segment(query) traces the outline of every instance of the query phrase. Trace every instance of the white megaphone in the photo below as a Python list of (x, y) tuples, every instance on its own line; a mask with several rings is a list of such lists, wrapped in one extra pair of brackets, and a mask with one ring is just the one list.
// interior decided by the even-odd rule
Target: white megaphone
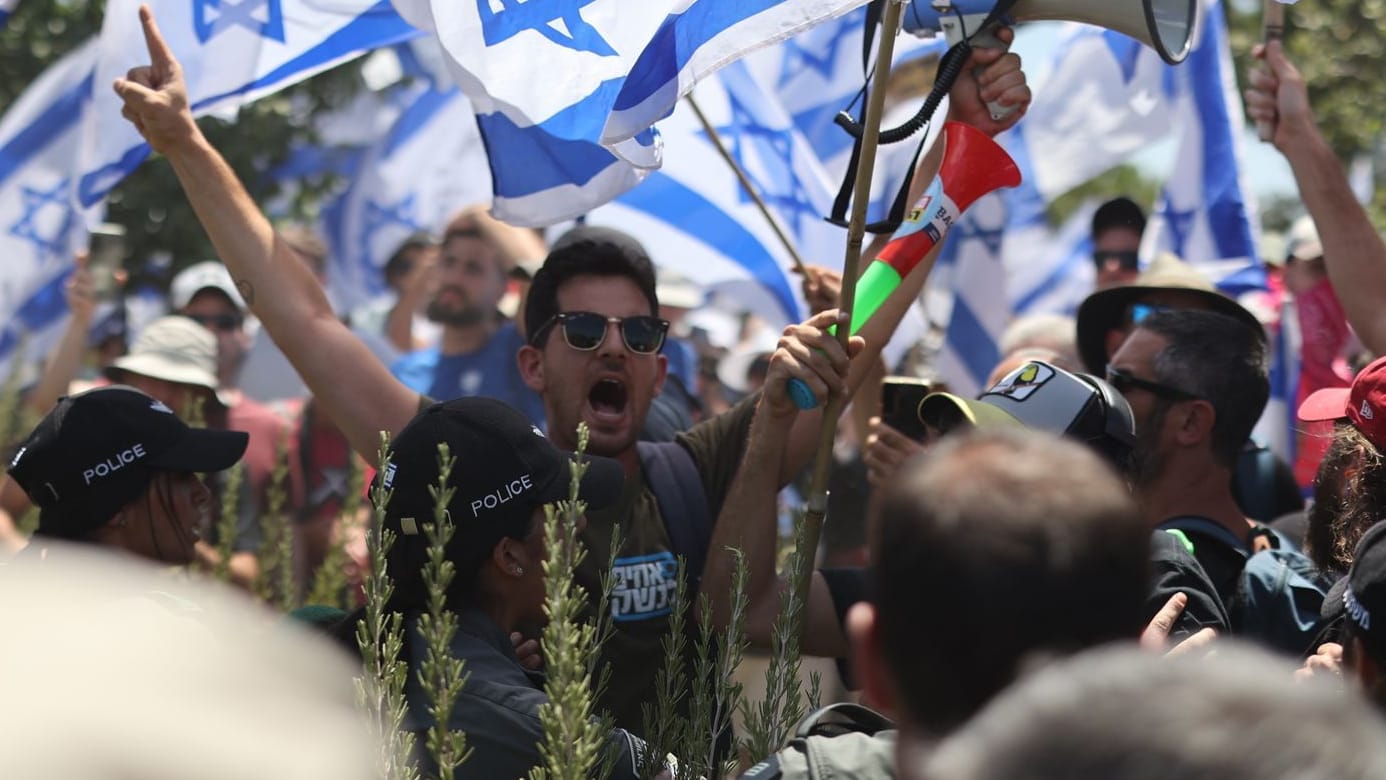
[(1152, 48), (1169, 64), (1178, 64), (1185, 59), (1191, 49), (1198, 0), (1014, 0), (1007, 9), (1003, 0), (911, 0), (903, 11), (904, 29), (914, 35), (927, 36), (932, 32), (943, 32), (951, 43), (974, 36), (999, 5), (1003, 12), (997, 22), (1008, 25), (1029, 21), (1074, 21), (1086, 23), (1125, 34)]

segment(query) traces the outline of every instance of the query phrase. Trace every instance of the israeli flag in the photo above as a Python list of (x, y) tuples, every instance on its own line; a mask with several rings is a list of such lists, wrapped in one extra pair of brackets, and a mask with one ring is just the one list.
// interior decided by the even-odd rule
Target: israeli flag
[[(674, 270), (716, 295), (727, 295), (746, 305), (772, 325), (800, 321), (804, 314), (798, 278), (789, 272), (793, 262), (688, 105), (682, 105), (661, 127), (668, 154), (664, 168), (650, 175), (643, 184), (587, 216), (587, 223), (615, 226), (639, 238), (659, 265)], [(822, 220), (832, 204), (831, 184), (811, 148), (771, 92), (752, 75), (745, 63), (737, 62), (698, 86), (692, 96), (807, 262), (840, 269), (846, 233)]]
[[(370, 50), (404, 40), (419, 34), (402, 20), (386, 0), (191, 0), (186, 2), (155, 0), (151, 4), (164, 37), (182, 66), (194, 115), (228, 112)], [(109, 86), (131, 68), (149, 64), (137, 7), (148, 0), (112, 0), (106, 8), (92, 97), (94, 110), (82, 127), (78, 179), (73, 193), (80, 208), (90, 209), (149, 155), (149, 149), (132, 125), (120, 118), (122, 103)]]
[(0, 28), (4, 27), (12, 13), (17, 8), (18, 0), (0, 0)]
[(1236, 84), (1223, 10), (1219, 0), (1210, 0), (1202, 5), (1201, 29), (1196, 46), (1178, 72), (1180, 89), (1172, 108), (1181, 134), (1174, 169), (1170, 174), (1143, 238), (1143, 253), (1147, 257), (1162, 249), (1172, 252), (1206, 273), (1223, 291), (1235, 296), (1267, 286), (1255, 238), (1260, 232), (1259, 216), (1242, 171), (1243, 110)]
[(323, 225), (332, 264), (328, 275), (333, 300), (348, 311), (385, 293), (383, 265), (404, 240), (418, 232), (440, 233), (453, 213), (469, 205), (486, 202), (492, 195), (485, 153), (468, 99), (454, 86), (429, 86), (414, 90), (407, 106), (385, 135), (367, 150), (348, 188), (324, 210)]
[(0, 256), (4, 256), (4, 273), (0, 277), (0, 360), (6, 373), (21, 341), (28, 358), (43, 354), (62, 328), (67, 310), (62, 286), (73, 267), (73, 253), (86, 243), (86, 234), (69, 196), (73, 187), (72, 162), (77, 151), (80, 119), (88, 110), (97, 48), (93, 40), (51, 66), (19, 97), (0, 121)]
[(599, 0), (478, 0), (474, 3), (445, 0), (394, 0), (402, 15), (415, 25), (438, 35), (455, 79), (473, 103), (490, 154), (497, 217), (516, 224), (541, 225), (576, 216), (634, 186), (662, 163), (662, 146), (651, 126), (671, 114), (678, 100), (698, 80), (756, 47), (767, 45), (861, 4), (862, 0), (655, 0), (639, 3)]

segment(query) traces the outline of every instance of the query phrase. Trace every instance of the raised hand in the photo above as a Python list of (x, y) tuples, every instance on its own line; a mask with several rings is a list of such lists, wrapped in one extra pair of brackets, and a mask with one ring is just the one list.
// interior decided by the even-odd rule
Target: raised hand
[(198, 136), (199, 132), (188, 106), (187, 92), (181, 67), (159, 31), (154, 15), (147, 5), (141, 5), (139, 12), (151, 64), (130, 69), (125, 78), (116, 79), (113, 88), (123, 102), (122, 115), (132, 123), (153, 149), (161, 153)]
[(821, 405), (830, 394), (846, 394), (850, 360), (848, 355), (855, 355), (864, 347), (861, 337), (851, 337), (847, 351), (828, 330), (831, 326), (847, 327), (847, 314), (835, 308), (815, 315), (805, 322), (787, 327), (779, 341), (778, 347), (771, 357), (766, 377), (764, 397), (771, 414), (780, 417), (797, 414), (799, 409), (789, 395), (788, 384), (791, 379), (799, 379), (806, 384)]
[[(948, 119), (963, 122), (994, 136), (1014, 126), (1027, 112), (1032, 96), (1023, 72), (1019, 55), (997, 48), (975, 48), (949, 94)], [(988, 102), (998, 102), (1005, 107), (1017, 107), (1014, 111), (999, 120), (992, 119)], [(1009, 28), (1001, 27), (996, 32), (996, 37), (1008, 45), (1014, 40), (1014, 32)]]
[(1244, 93), (1248, 116), (1257, 122), (1268, 124), (1273, 130), (1271, 141), (1283, 152), (1289, 147), (1302, 141), (1306, 133), (1314, 131), (1314, 121), (1304, 78), (1295, 66), (1286, 58), (1280, 40), (1274, 40), (1253, 48), (1253, 57), (1261, 63), (1248, 74), (1250, 86)]

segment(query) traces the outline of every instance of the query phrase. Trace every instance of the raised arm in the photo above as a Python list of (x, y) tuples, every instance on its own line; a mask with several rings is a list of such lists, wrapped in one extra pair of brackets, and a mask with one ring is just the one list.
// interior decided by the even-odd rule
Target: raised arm
[(151, 10), (143, 5), (140, 10), (151, 65), (133, 69), (113, 86), (125, 103), (122, 114), (135, 125), (150, 145), (168, 159), (200, 221), (245, 300), (334, 421), (342, 428), (354, 448), (372, 463), (376, 458), (379, 430), (396, 432), (416, 413), (419, 397), (400, 383), (337, 318), (312, 271), (275, 232), (220, 154), (207, 142), (191, 115), (181, 68), (161, 36)]
[(1314, 221), (1323, 247), (1325, 267), (1349, 321), (1366, 348), (1377, 354), (1386, 353), (1386, 245), (1352, 191), (1344, 169), (1317, 126), (1312, 113), (1303, 76), (1285, 56), (1280, 41), (1272, 41), (1252, 52), (1263, 63), (1250, 73), (1250, 86), (1245, 95), (1248, 114), (1259, 122), (1269, 122), (1274, 128), (1273, 143), (1289, 162), (1304, 204)]
[[(849, 358), (826, 329), (840, 319), (838, 310), (819, 313), (804, 323), (787, 328), (771, 358), (763, 392), (750, 427), (746, 448), (714, 529), (699, 591), (708, 595), (714, 629), (723, 631), (729, 622), (735, 558), (729, 549), (741, 549), (747, 565), (747, 634), (753, 646), (767, 649), (783, 583), (777, 584), (775, 560), (778, 535), (777, 498), (780, 486), (776, 478), (781, 455), (789, 445), (796, 419), (802, 415), (788, 396), (787, 385), (791, 378), (803, 379), (821, 396), (829, 385), (841, 386), (855, 358)], [(814, 571), (811, 591), (805, 610), (804, 653), (833, 656), (845, 654), (847, 644), (822, 575)], [(864, 345), (858, 337), (849, 342), (849, 352), (859, 353)]]
[[(948, 120), (968, 124), (994, 136), (1015, 125), (1027, 111), (1031, 96), (1018, 56), (1000, 49), (975, 49), (949, 95)], [(866, 345), (859, 359), (854, 360), (846, 384), (848, 396), (852, 397), (863, 384), (904, 315), (917, 299), (942, 249), (941, 241), (908, 276), (861, 328), (859, 333)], [(806, 466), (816, 451), (822, 408), (799, 416), (781, 465), (780, 484), (786, 484)], [(918, 199), (940, 169), (944, 148), (941, 134), (917, 166), (909, 195), (911, 202)], [(986, 104), (991, 101), (1019, 108), (1000, 120), (992, 119)], [(879, 236), (863, 253), (863, 259), (874, 258), (889, 239)], [(1008, 43), (1013, 39), (1013, 31), (1002, 27), (997, 36)], [(974, 76), (973, 69), (978, 66), (983, 69)]]
[(88, 347), (88, 335), (96, 305), (94, 281), (87, 267), (87, 256), (84, 251), (76, 257), (76, 268), (65, 284), (64, 291), (70, 316), (56, 348), (51, 352), (39, 382), (26, 398), (25, 403), (34, 414), (45, 415), (63, 395), (67, 395), (71, 384), (79, 372)]

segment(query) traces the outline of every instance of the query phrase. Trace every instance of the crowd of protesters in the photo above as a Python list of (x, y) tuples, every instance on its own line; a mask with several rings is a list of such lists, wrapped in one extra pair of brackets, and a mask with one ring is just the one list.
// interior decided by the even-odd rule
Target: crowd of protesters
[[(457, 455), (446, 509), (457, 530), (445, 549), (456, 575), (445, 597), (459, 624), (450, 649), (471, 675), (447, 720), (472, 749), (462, 776), (521, 777), (541, 761), (543, 682), (529, 644), (545, 624), (544, 505), (567, 496), (580, 423), (589, 433), (578, 533), (589, 552), (574, 577), (614, 628), (597, 663), (618, 670), (596, 706), (609, 717), (610, 777), (635, 776), (681, 577), (691, 603), (707, 599), (686, 621), (726, 631), (740, 559), (745, 561), (745, 630), (753, 646), (768, 650), (788, 578), (777, 573), (786, 494), (801, 488), (831, 396), (851, 399), (840, 426), (832, 511), (803, 605), (802, 651), (837, 660), (856, 707), (812, 717), (779, 753), (746, 758), (747, 777), (1377, 777), (1385, 774), (1386, 601), (1386, 357), (1386, 279), (1386, 251), (1314, 121), (1302, 77), (1275, 43), (1258, 49), (1245, 104), (1292, 166), (1307, 213), (1282, 257), (1268, 258), (1268, 300), (1231, 300), (1181, 257), (1138, 258), (1145, 214), (1124, 196), (1101, 206), (1092, 222), (1096, 287), (1075, 315), (1014, 322), (987, 391), (968, 399), (935, 382), (902, 420), (882, 414), (883, 349), (933, 266), (924, 261), (849, 341), (832, 334), (847, 322), (835, 273), (809, 268), (803, 283), (813, 316), (770, 337), (739, 320), (721, 337), (676, 280), (655, 271), (661, 252), (613, 229), (580, 226), (550, 241), (469, 208), (437, 239), (420, 235), (401, 246), (384, 269), (392, 297), (348, 313), (335, 310), (324, 290), (325, 251), (304, 231), (275, 231), (192, 119), (180, 70), (147, 9), (141, 12), (152, 61), (115, 83), (126, 116), (171, 166), (220, 258), (186, 267), (169, 285), (169, 315), (144, 323), (126, 348), (124, 329), (95, 321), (91, 274), (80, 266), (67, 287), (73, 319), (24, 402), (43, 420), (11, 449), (0, 495), (0, 538), (25, 572), (72, 557), (73, 544), (119, 551), (160, 564), (229, 571), (230, 581), (250, 589), (261, 569), (258, 519), (273, 500), (286, 501), (293, 528), (295, 579), (303, 589), (340, 543), (357, 575), (370, 567), (358, 524), (341, 522), (355, 462), (392, 494), (380, 520), (397, 538), (387, 557), (394, 588), (388, 604), (414, 638), (429, 596), (423, 582), (440, 442)], [(952, 91), (948, 117), (995, 135), (1017, 122), (1031, 98), (1016, 55), (980, 48)], [(1256, 439), (1270, 392), (1267, 356), (1293, 317), (1302, 336), (1297, 459), (1286, 464)], [(418, 640), (406, 639), (406, 730), (422, 733), (435, 724), (419, 693), (418, 672), (430, 662)], [(360, 610), (318, 621), (353, 647)], [(941, 147), (920, 162), (918, 191), (938, 169)], [(801, 410), (790, 382), (806, 384), (819, 406)], [(985, 106), (995, 100), (1020, 109), (997, 120)], [(39, 518), (31, 539), (16, 529), (29, 512)], [(377, 452), (382, 431), (393, 435), (383, 464)]]

